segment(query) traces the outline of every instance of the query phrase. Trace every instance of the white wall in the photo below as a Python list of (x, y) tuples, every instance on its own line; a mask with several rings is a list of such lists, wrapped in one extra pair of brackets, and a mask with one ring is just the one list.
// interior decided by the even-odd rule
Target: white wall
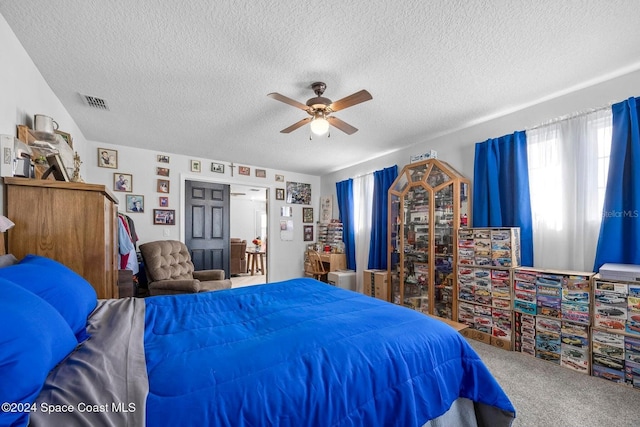
[[(190, 172), (190, 157), (172, 153), (164, 153), (127, 147), (125, 140), (121, 146), (95, 141), (88, 141), (48, 85), (2, 16), (0, 15), (0, 122), (0, 134), (16, 136), (16, 126), (22, 124), (31, 127), (34, 114), (44, 114), (52, 117), (59, 123), (60, 129), (71, 134), (74, 140), (74, 148), (82, 158), (81, 175), (85, 182), (105, 185), (113, 191), (113, 172), (133, 174), (133, 193), (112, 192), (121, 202), (120, 211), (125, 212), (125, 194), (145, 195), (145, 213), (128, 213), (134, 221), (141, 242), (172, 238), (183, 240), (184, 220), (180, 210), (184, 203), (184, 184), (187, 179), (215, 182), (246, 184), (270, 190), (267, 205), (269, 216), (269, 238), (268, 276), (271, 282), (302, 276), (303, 258), (307, 242), (303, 242), (301, 205), (293, 205), (295, 233), (293, 241), (281, 241), (279, 237), (280, 208), (285, 202), (275, 200), (275, 188), (284, 188), (286, 181), (309, 183), (312, 187), (314, 214), (318, 216), (320, 177), (277, 170), (267, 170), (267, 178), (257, 178), (253, 176), (238, 176), (237, 170), (232, 178), (227, 166), (224, 174), (210, 172), (210, 162), (216, 159), (202, 159), (202, 173)], [(153, 209), (159, 207), (159, 194), (156, 190), (156, 166), (166, 166), (170, 168), (170, 178), (169, 209), (176, 209), (176, 226), (153, 225), (152, 216)], [(98, 148), (110, 148), (118, 151), (118, 170), (97, 167)], [(171, 156), (169, 165), (156, 163), (156, 157), (159, 153)], [(3, 189), (0, 185), (0, 208), (6, 213)], [(285, 182), (275, 182), (275, 173), (284, 175)], [(253, 174), (256, 165), (245, 165), (250, 167)]]
[[(17, 136), (17, 125), (22, 124), (32, 128), (34, 114), (42, 114), (52, 117), (59, 125), (59, 129), (72, 135), (74, 142), (74, 148), (83, 159), (85, 157), (86, 149), (85, 138), (75, 123), (46, 82), (20, 43), (2, 15), (0, 15), (0, 67), (0, 134), (13, 136)], [(2, 212), (6, 213), (4, 202), (4, 188), (0, 185), (0, 205)]]
[[(409, 163), (410, 156), (425, 153), (432, 149), (437, 151), (438, 158), (447, 162), (472, 181), (475, 149), (475, 143), (484, 141), (536, 126), (553, 119), (573, 113), (601, 107), (624, 100), (633, 96), (640, 96), (640, 71), (634, 71), (622, 76), (613, 78), (554, 98), (495, 119), (464, 128), (445, 135), (430, 139), (406, 149), (323, 176), (321, 184), (321, 194), (336, 196), (335, 183), (353, 177), (396, 165), (400, 172), (403, 166)], [(337, 203), (334, 203), (334, 217), (338, 217)]]

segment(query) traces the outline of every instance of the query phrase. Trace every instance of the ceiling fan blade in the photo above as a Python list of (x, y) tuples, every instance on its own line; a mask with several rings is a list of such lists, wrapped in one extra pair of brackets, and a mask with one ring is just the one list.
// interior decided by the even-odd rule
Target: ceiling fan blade
[(312, 120), (309, 116), (284, 129), (279, 132), (284, 133), (289, 133), (301, 127)]
[(300, 109), (306, 111), (310, 108), (308, 106), (278, 93), (270, 93), (266, 96), (268, 96), (274, 99), (285, 103)]
[(352, 106), (372, 99), (372, 95), (366, 90), (362, 90), (332, 103), (332, 104), (327, 107), (332, 111), (335, 112)]
[(358, 131), (358, 129), (352, 126), (338, 118), (333, 116), (329, 116), (328, 118), (327, 116), (327, 121), (333, 126), (349, 135), (350, 135)]

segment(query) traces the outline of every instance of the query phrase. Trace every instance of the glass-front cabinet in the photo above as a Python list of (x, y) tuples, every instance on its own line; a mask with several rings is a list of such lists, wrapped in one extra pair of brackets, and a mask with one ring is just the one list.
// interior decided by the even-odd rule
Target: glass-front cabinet
[(457, 254), (456, 245), (458, 229), (470, 225), (470, 182), (444, 161), (430, 159), (405, 166), (389, 190), (389, 240), (390, 298), (391, 302), (403, 305), (422, 312), (453, 320), (457, 319), (455, 267)]

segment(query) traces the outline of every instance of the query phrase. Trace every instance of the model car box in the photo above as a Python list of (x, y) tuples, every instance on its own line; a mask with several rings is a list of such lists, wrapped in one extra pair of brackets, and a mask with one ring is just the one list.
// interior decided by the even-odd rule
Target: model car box
[(536, 348), (536, 352), (535, 357), (544, 360), (560, 365), (560, 358), (561, 356), (559, 352), (552, 352)]
[(615, 370), (619, 372), (623, 377), (624, 373), (624, 359), (620, 359), (604, 355), (597, 353), (592, 353), (593, 365), (595, 366), (600, 366)]
[(594, 313), (601, 316), (616, 320), (625, 321), (627, 320), (627, 306), (615, 306), (598, 302), (595, 302), (595, 308)]
[(585, 338), (589, 338), (589, 325), (581, 324), (573, 322), (566, 321), (562, 320), (561, 334), (566, 335), (572, 335), (581, 337)]
[(576, 303), (570, 302), (563, 302), (561, 306), (561, 317), (562, 319), (574, 322), (589, 324), (590, 320), (589, 305), (585, 304)]
[(597, 303), (615, 306), (623, 306), (628, 304), (628, 301), (626, 292), (622, 293), (617, 292), (613, 291), (609, 291), (600, 289), (594, 289), (594, 297), (595, 303)]
[(614, 292), (623, 295), (628, 296), (629, 292), (629, 285), (622, 283), (611, 282), (599, 280), (595, 279), (595, 288), (594, 290), (596, 294), (599, 291), (605, 291)]
[(606, 344), (597, 341), (593, 341), (592, 350), (594, 354), (598, 354), (621, 360), (625, 358), (625, 352), (624, 348), (614, 346)]
[(592, 332), (592, 337), (593, 345), (596, 346), (597, 344), (610, 346), (622, 349), (624, 349), (626, 345), (626, 340), (624, 336), (619, 334), (615, 334), (604, 331), (594, 329)]
[(514, 310), (526, 314), (532, 315), (536, 315), (537, 311), (537, 307), (535, 303), (524, 301), (518, 299), (514, 299)]
[(596, 365), (595, 362), (592, 366), (592, 375), (596, 377), (602, 378), (613, 382), (620, 383), (625, 383), (625, 375), (623, 371), (609, 368), (600, 365)]
[(627, 299), (627, 304), (628, 314), (633, 314), (637, 313), (640, 314), (640, 297), (635, 297), (629, 296)]
[(640, 338), (625, 336), (624, 339), (624, 347), (627, 352), (635, 353), (640, 356)]
[(626, 326), (626, 321), (621, 321), (616, 319), (612, 319), (611, 317), (599, 314), (594, 315), (594, 326), (598, 328), (602, 328), (607, 329), (624, 331)]
[(544, 318), (540, 318), (536, 323), (536, 330), (539, 331), (552, 333), (559, 334), (561, 333), (561, 322), (560, 320)]
[(564, 344), (562, 344), (560, 365), (580, 373), (589, 374), (589, 358), (587, 349), (583, 349)]
[(591, 288), (591, 282), (589, 277), (580, 275), (576, 276), (570, 275), (572, 276), (565, 276), (563, 280), (563, 288), (572, 291), (583, 291), (588, 293)]
[(531, 292), (535, 293), (537, 289), (535, 285), (535, 283), (518, 280), (514, 280), (514, 289), (524, 291)]

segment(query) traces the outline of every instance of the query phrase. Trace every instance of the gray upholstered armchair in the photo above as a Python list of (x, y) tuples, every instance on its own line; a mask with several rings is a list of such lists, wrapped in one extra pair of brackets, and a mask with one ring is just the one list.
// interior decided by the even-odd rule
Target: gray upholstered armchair
[(225, 278), (225, 270), (209, 270), (195, 271), (188, 249), (185, 244), (179, 241), (167, 240), (169, 241), (158, 241), (145, 243), (140, 245), (140, 251), (143, 259), (148, 282), (149, 294), (152, 296), (157, 295), (195, 293), (231, 288), (231, 281)]

